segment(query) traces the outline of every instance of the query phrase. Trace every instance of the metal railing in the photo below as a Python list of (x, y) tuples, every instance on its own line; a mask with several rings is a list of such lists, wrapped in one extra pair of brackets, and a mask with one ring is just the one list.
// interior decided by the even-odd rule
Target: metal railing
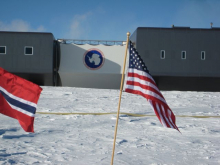
[(85, 40), (69, 39), (57, 39), (58, 42), (65, 44), (73, 44), (82, 45), (86, 44), (95, 45), (101, 45), (99, 44), (111, 46), (114, 45), (126, 45), (126, 41), (114, 41), (98, 40)]

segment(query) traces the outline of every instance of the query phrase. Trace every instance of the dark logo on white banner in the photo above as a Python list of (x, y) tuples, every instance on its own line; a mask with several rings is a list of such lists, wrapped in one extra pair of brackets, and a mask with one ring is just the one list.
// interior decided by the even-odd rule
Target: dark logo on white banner
[(104, 63), (105, 58), (104, 57), (103, 53), (98, 49), (89, 49), (84, 55), (84, 63), (86, 67), (92, 70), (96, 70), (100, 68), (101, 68)]

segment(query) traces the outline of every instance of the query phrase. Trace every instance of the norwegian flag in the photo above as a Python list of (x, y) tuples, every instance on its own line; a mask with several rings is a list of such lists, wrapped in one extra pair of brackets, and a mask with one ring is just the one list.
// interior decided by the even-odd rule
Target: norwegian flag
[(34, 120), (37, 104), (42, 88), (35, 84), (31, 82), (12, 74), (1, 68), (0, 69), (0, 113), (18, 120), (22, 128), (27, 132), (34, 132), (34, 128), (33, 126)]
[(165, 99), (160, 91), (157, 86), (153, 78), (150, 74), (144, 62), (141, 57), (133, 46), (133, 45), (130, 41), (129, 60), (129, 66), (127, 75), (127, 79), (125, 88), (125, 92), (141, 95), (147, 99), (153, 108), (159, 120), (164, 127), (173, 128), (179, 131), (178, 128), (175, 123), (175, 116), (167, 104)]

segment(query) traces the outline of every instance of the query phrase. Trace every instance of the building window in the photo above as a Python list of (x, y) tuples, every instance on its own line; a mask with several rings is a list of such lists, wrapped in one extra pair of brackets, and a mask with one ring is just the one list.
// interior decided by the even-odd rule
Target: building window
[(160, 53), (160, 57), (161, 59), (165, 59), (165, 50), (161, 50)]
[(0, 46), (0, 54), (6, 54), (6, 46)]
[(29, 46), (25, 46), (24, 53), (26, 55), (33, 55), (33, 47)]
[(181, 54), (181, 59), (186, 59), (186, 51), (182, 51)]
[(201, 60), (205, 60), (205, 51), (201, 51)]

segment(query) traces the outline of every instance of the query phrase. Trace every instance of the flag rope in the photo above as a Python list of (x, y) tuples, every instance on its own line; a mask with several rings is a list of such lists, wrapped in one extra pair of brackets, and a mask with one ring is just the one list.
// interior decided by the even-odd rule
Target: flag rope
[[(101, 113), (85, 113), (81, 112), (83, 113), (79, 112), (64, 112), (66, 113), (60, 112), (36, 112), (36, 114), (41, 114), (56, 115), (97, 115), (101, 116), (102, 115), (106, 115), (117, 114), (117, 112), (113, 112)], [(139, 114), (132, 113), (121, 112), (118, 114), (123, 115), (125, 115), (135, 117), (156, 117), (156, 115)], [(202, 116), (186, 115), (174, 115), (177, 117), (185, 117), (200, 118), (220, 118), (220, 116)]]

